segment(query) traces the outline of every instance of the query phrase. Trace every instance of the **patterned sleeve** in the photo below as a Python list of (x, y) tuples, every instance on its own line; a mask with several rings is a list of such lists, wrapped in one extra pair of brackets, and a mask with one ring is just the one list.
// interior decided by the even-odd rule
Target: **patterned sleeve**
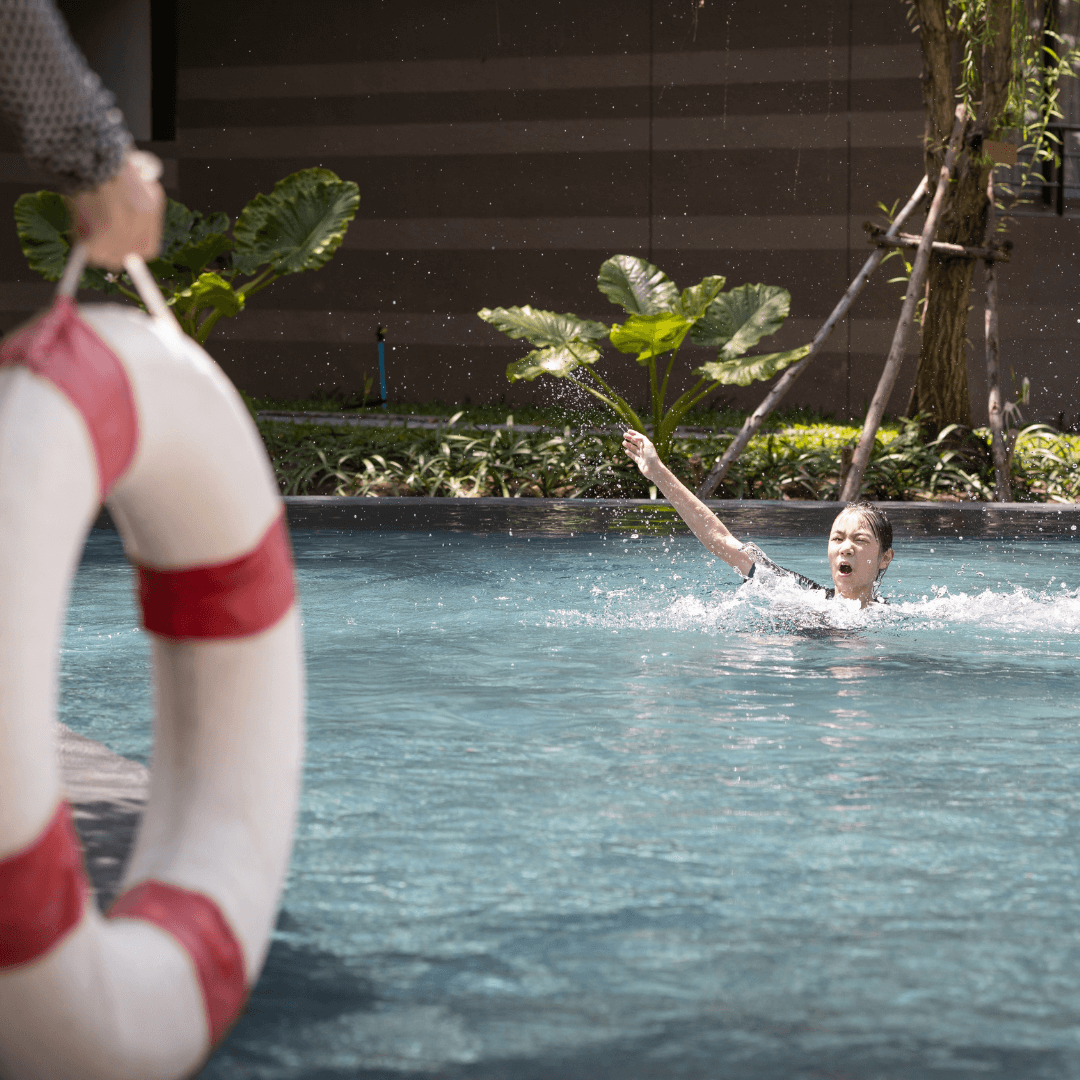
[(18, 131), (23, 153), (30, 162), (50, 173), (59, 189), (70, 193), (92, 188), (118, 173), (124, 153), (133, 141), (112, 96), (102, 85), (72, 41), (62, 19), (50, 0), (0, 0), (0, 115)]
[(755, 544), (748, 542), (743, 544), (743, 551), (750, 555), (753, 561), (749, 572), (746, 576), (748, 580), (754, 577), (756, 571), (761, 570), (777, 576), (792, 579), (805, 588), (824, 591), (831, 595), (834, 591), (827, 588), (803, 575), (780, 566), (774, 562)]

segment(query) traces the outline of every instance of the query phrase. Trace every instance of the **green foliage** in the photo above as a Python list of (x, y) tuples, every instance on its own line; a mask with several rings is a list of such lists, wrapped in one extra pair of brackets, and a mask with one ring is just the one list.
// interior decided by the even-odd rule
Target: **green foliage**
[[(984, 136), (1018, 143), (1022, 162), (1018, 192), (1039, 180), (1043, 163), (1059, 159), (1061, 140), (1048, 126), (1062, 117), (1059, 101), (1062, 79), (1076, 76), (1080, 61), (1080, 50), (1059, 33), (1060, 5), (1044, 0), (949, 0), (945, 7), (945, 30), (954, 60), (956, 100), (964, 102), (970, 116), (978, 117)], [(994, 71), (994, 80), (1006, 90), (1000, 113), (988, 116), (984, 107), (987, 58), (995, 53), (995, 41), (1003, 36), (1007, 41), (1007, 70)], [(918, 12), (914, 0), (908, 0), (909, 22), (918, 26)], [(1001, 194), (1017, 194), (1008, 183), (997, 184)]]
[(557, 377), (566, 377), (581, 365), (595, 363), (600, 357), (600, 351), (590, 344), (579, 344), (575, 347), (565, 346), (551, 346), (547, 348), (532, 351), (523, 358), (508, 366), (507, 374), (511, 382), (520, 380), (531, 381), (540, 375), (547, 374)]
[[(616, 255), (602, 263), (596, 282), (601, 293), (628, 313), (625, 322), (610, 327), (572, 315), (524, 307), (483, 309), (477, 315), (513, 339), (525, 339), (537, 349), (507, 367), (509, 381), (531, 380), (545, 374), (572, 379), (632, 428), (644, 432), (645, 425), (631, 406), (596, 370), (605, 336), (619, 352), (632, 354), (648, 374), (653, 440), (661, 459), (669, 460), (674, 430), (685, 416), (717, 388), (726, 384), (748, 385), (753, 380), (770, 378), (806, 354), (810, 347), (743, 359), (745, 353), (766, 336), (778, 331), (790, 309), (790, 294), (781, 287), (747, 284), (724, 293), (725, 277), (712, 275), (681, 291), (658, 267), (636, 256)], [(695, 384), (668, 406), (667, 392), (677, 353), (688, 337), (693, 343), (718, 349), (717, 361), (697, 369), (699, 377)], [(657, 367), (658, 358), (669, 356), (663, 373)]]
[(212, 309), (221, 315), (232, 317), (244, 308), (244, 295), (234, 289), (218, 274), (211, 272), (204, 272), (189, 286), (185, 289), (175, 292), (170, 302), (178, 319), (182, 325), (196, 325), (201, 321), (199, 317), (206, 309)]
[(731, 290), (714, 301), (692, 329), (692, 340), (698, 344), (720, 348), (720, 358), (726, 360), (740, 356), (766, 336), (776, 333), (790, 312), (790, 293), (781, 287), (747, 284)]
[(673, 312), (663, 312), (650, 315), (631, 315), (623, 325), (613, 325), (610, 335), (611, 342), (620, 352), (637, 354), (639, 364), (646, 365), (649, 359), (678, 348), (693, 324), (680, 314)]
[(697, 285), (684, 289), (675, 308), (680, 315), (687, 320), (693, 322), (702, 318), (722, 290), (727, 279), (722, 276), (707, 276)]
[(344, 496), (380, 496), (413, 495), (459, 497), (509, 496), (581, 498), (610, 490), (619, 469), (612, 464), (614, 436), (589, 435), (572, 438), (567, 430), (563, 435), (518, 433), (511, 428), (492, 432), (454, 431), (455, 416), (441, 432), (392, 429), (340, 429), (277, 423), (260, 425), (283, 494), (334, 494)]
[(747, 386), (753, 381), (769, 379), (791, 364), (800, 360), (810, 352), (810, 346), (806, 345), (795, 349), (771, 354), (751, 356), (728, 360), (719, 360), (702, 365), (698, 370), (708, 377), (721, 384)]
[[(360, 201), (357, 185), (319, 167), (300, 171), (278, 182), (270, 195), (257, 195), (243, 210), (234, 227), (224, 211), (204, 215), (171, 199), (167, 200), (161, 254), (147, 264), (185, 332), (202, 344), (221, 317), (234, 317), (246, 307), (246, 299), (284, 275), (323, 267), (340, 245)], [(16, 226), (22, 250), (31, 268), (51, 282), (60, 279), (70, 250), (68, 213), (63, 198), (54, 192), (42, 191), (21, 196), (15, 203)], [(123, 295), (141, 304), (127, 274), (110, 274), (91, 268), (85, 271), (79, 286)]]
[[(490, 431), (469, 430), (459, 411), (438, 431), (395, 428), (348, 428), (263, 422), (260, 426), (284, 494), (397, 495), (648, 498), (648, 484), (623, 454), (619, 434), (597, 430), (523, 433), (513, 428)], [(876, 500), (993, 500), (994, 478), (987, 429), (968, 432), (952, 427), (927, 443), (917, 419), (884, 426), (878, 433), (866, 477), (866, 496)], [(837, 500), (843, 450), (857, 441), (860, 428), (816, 421), (789, 425), (757, 435), (726, 477), (717, 497), (729, 498)], [(1080, 497), (1080, 438), (1033, 425), (1018, 434), (1010, 479), (1018, 500), (1074, 502)], [(690, 486), (725, 450), (735, 432), (731, 430), (708, 436), (675, 435), (669, 465)]]
[(342, 181), (329, 169), (311, 168), (291, 175), (277, 182), (271, 195), (258, 194), (242, 210), (234, 228), (235, 248), (234, 263), (239, 273), (255, 275), (267, 264), (275, 275), (285, 275), (319, 268), (327, 262), (340, 245), (359, 204), (359, 191), (356, 184)]
[(478, 313), (480, 317), (508, 336), (515, 339), (525, 338), (535, 345), (543, 347), (561, 347), (581, 343), (588, 344), (604, 339), (610, 330), (604, 323), (579, 318), (572, 313), (562, 314), (534, 309), (526, 305), (522, 307), (510, 308), (483, 309)]
[(59, 281), (63, 272), (69, 247), (66, 235), (69, 227), (67, 208), (62, 196), (54, 192), (41, 191), (22, 195), (16, 201), (14, 211), (17, 233), (22, 249), (31, 269), (38, 273), (48, 281)]
[(679, 297), (675, 284), (658, 268), (642, 259), (629, 256), (617, 255), (605, 261), (600, 270), (597, 283), (599, 289), (612, 303), (622, 307), (629, 315), (650, 315), (673, 310)]
[(510, 337), (516, 339), (526, 338), (529, 342), (541, 347), (509, 366), (507, 373), (511, 382), (522, 380), (531, 381), (543, 373), (562, 378), (568, 376), (581, 364), (593, 364), (601, 355), (595, 343), (607, 335), (608, 329), (604, 324), (579, 318), (571, 313), (561, 315), (550, 311), (536, 310), (527, 305), (519, 308), (481, 309), (479, 316)]

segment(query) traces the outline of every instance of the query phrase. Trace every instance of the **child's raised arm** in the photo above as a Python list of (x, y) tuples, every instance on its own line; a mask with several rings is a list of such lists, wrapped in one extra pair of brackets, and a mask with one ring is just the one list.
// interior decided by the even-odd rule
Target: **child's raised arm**
[(650, 439), (643, 434), (633, 430), (624, 432), (623, 448), (642, 474), (657, 486), (704, 546), (744, 576), (748, 575), (753, 564), (752, 558), (713, 512), (682, 484), (660, 460)]

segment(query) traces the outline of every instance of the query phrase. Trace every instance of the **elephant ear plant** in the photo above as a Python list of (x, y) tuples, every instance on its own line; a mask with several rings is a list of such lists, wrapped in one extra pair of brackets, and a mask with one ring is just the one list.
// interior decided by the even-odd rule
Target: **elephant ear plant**
[[(245, 206), (234, 224), (223, 211), (204, 215), (171, 199), (167, 201), (161, 255), (147, 264), (186, 334), (203, 344), (221, 317), (233, 317), (244, 309), (247, 299), (283, 276), (323, 267), (340, 245), (359, 203), (358, 186), (326, 169), (310, 167), (280, 180), (269, 195), (258, 194)], [(68, 210), (60, 194), (42, 191), (21, 196), (14, 205), (18, 237), (30, 267), (47, 280), (56, 281), (61, 278), (70, 248)], [(87, 268), (79, 286), (119, 294), (141, 303), (127, 275)]]
[[(525, 307), (482, 309), (478, 316), (512, 338), (526, 340), (536, 348), (526, 356), (507, 367), (509, 381), (531, 380), (545, 374), (560, 378), (571, 377), (631, 427), (645, 433), (645, 425), (627, 401), (615, 391), (596, 369), (605, 339), (620, 352), (634, 355), (638, 364), (648, 372), (654, 443), (662, 460), (668, 460), (676, 427), (696, 404), (722, 385), (748, 385), (755, 380), (767, 380), (808, 353), (810, 346), (764, 355), (745, 356), (762, 338), (777, 332), (790, 310), (790, 293), (779, 286), (747, 284), (724, 292), (725, 277), (712, 275), (683, 291), (657, 267), (638, 257), (616, 255), (602, 264), (597, 281), (599, 290), (628, 314), (625, 322), (609, 327), (601, 322)], [(669, 382), (679, 349), (687, 338), (694, 344), (718, 349), (717, 358), (697, 368), (698, 381), (665, 409)], [(657, 362), (668, 353), (662, 373)]]

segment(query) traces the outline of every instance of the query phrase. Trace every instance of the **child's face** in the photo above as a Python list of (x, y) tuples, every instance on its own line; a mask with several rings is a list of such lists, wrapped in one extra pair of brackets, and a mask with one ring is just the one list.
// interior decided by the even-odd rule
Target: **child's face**
[(860, 599), (865, 603), (870, 599), (875, 581), (879, 572), (889, 565), (893, 557), (893, 550), (881, 551), (879, 542), (864, 516), (856, 511), (843, 511), (834, 521), (830, 535), (828, 552), (831, 574), (838, 593), (848, 599)]

